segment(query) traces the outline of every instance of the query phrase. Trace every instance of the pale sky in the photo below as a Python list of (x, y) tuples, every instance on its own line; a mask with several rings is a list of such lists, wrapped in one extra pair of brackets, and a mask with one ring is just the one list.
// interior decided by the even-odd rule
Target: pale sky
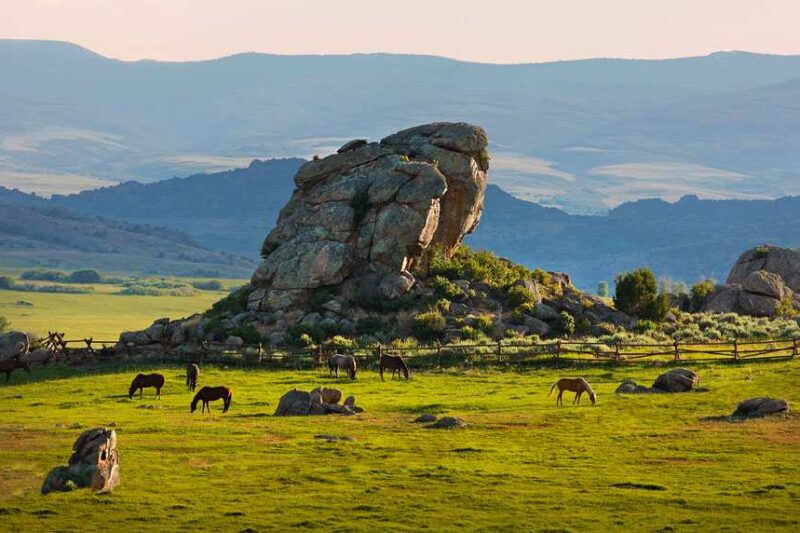
[(64, 40), (77, 43), (104, 55), (120, 59), (199, 60), (249, 51), (283, 54), (335, 54), (365, 52), (389, 52), (439, 55), (466, 60), (501, 63), (530, 62), (599, 57), (654, 58), (702, 55), (723, 49), (782, 54), (800, 54), (800, 0), (394, 0), (390, 2), (381, 0), (0, 0), (0, 38)]

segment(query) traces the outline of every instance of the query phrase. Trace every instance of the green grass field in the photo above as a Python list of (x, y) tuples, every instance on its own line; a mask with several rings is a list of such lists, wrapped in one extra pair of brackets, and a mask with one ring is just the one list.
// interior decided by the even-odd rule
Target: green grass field
[[(92, 337), (98, 340), (116, 340), (121, 332), (142, 329), (150, 325), (157, 317), (179, 318), (207, 310), (212, 304), (226, 295), (227, 291), (199, 291), (195, 296), (146, 296), (113, 294), (121, 289), (115, 285), (93, 285), (95, 292), (86, 294), (41, 293), (4, 290), (0, 291), (0, 315), (7, 317), (13, 328), (40, 335), (53, 331), (65, 332), (68, 339), (81, 339), (85, 337)], [(226, 281), (226, 287), (235, 286), (240, 283)], [(32, 306), (18, 304), (19, 301), (30, 302)]]
[[(355, 382), (338, 382), (346, 394), (355, 394), (365, 413), (355, 417), (272, 418), (278, 398), (288, 389), (330, 385), (334, 381), (318, 371), (280, 371), (204, 368), (200, 384), (227, 384), (235, 389), (232, 410), (224, 416), (218, 403), (210, 415), (189, 414), (190, 393), (184, 391), (182, 367), (42, 368), (29, 375), (13, 374), (11, 383), (0, 388), (0, 528), (13, 530), (78, 531), (99, 527), (123, 530), (182, 530), (259, 531), (298, 528), (331, 531), (413, 530), (678, 531), (748, 531), (797, 530), (800, 512), (800, 417), (792, 416), (735, 423), (700, 421), (701, 417), (731, 413), (739, 400), (758, 395), (778, 396), (800, 406), (799, 361), (694, 366), (708, 391), (676, 395), (615, 396), (611, 392), (625, 377), (648, 383), (663, 369), (653, 366), (415, 373), (411, 381), (380, 382), (374, 372), (365, 370)], [(87, 490), (42, 496), (37, 492), (48, 469), (66, 462), (72, 443), (84, 428), (116, 422), (123, 484), (111, 495), (94, 495)], [(598, 406), (556, 407), (546, 393), (557, 376), (586, 375), (598, 393)], [(168, 378), (162, 399), (128, 399), (125, 394), (132, 375), (141, 370), (161, 370)], [(465, 430), (429, 430), (411, 422), (423, 412), (460, 416), (471, 425)], [(321, 433), (350, 437), (355, 441), (326, 442), (313, 437)], [(139, 405), (157, 405), (158, 409), (138, 409)]]

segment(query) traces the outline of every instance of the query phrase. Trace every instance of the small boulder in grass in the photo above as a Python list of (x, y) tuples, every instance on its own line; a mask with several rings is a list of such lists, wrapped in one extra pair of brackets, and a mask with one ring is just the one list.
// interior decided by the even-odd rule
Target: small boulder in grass
[(461, 419), (454, 417), (443, 417), (434, 423), (426, 427), (433, 429), (462, 429), (467, 427), (467, 423)]
[(416, 423), (432, 423), (437, 421), (437, 417), (435, 415), (431, 414), (422, 414), (413, 421)]
[(741, 402), (731, 416), (737, 418), (758, 418), (788, 412), (789, 408), (788, 402), (785, 400), (766, 397), (756, 397)]

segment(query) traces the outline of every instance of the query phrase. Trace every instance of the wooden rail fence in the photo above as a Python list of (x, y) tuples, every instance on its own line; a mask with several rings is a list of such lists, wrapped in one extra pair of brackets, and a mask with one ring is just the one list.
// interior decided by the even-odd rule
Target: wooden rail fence
[[(686, 361), (742, 361), (752, 359), (785, 359), (797, 357), (800, 352), (800, 338), (751, 341), (687, 342), (676, 341), (660, 344), (619, 343), (611, 345), (603, 343), (560, 340), (533, 343), (512, 341), (476, 344), (438, 344), (410, 347), (376, 345), (345, 348), (325, 343), (305, 348), (281, 347), (266, 347), (261, 344), (231, 346), (221, 342), (205, 341), (192, 345), (173, 345), (166, 339), (159, 343), (123, 346), (120, 352), (129, 355), (148, 353), (152, 355), (179, 356), (185, 359), (250, 364), (273, 364), (279, 366), (302, 366), (323, 364), (327, 356), (335, 352), (351, 354), (363, 364), (374, 364), (382, 354), (401, 355), (419, 366), (433, 366), (488, 363), (522, 363), (549, 360), (622, 363), (648, 359), (677, 362)], [(114, 349), (118, 340), (66, 339), (64, 333), (51, 332), (41, 342), (41, 346), (53, 351), (58, 359), (69, 361), (77, 358), (106, 359), (121, 353)]]

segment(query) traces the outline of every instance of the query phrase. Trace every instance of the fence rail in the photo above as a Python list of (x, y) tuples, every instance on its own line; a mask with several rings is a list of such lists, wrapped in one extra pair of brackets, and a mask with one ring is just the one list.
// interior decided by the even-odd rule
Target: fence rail
[(402, 356), (421, 366), (455, 365), (465, 363), (520, 363), (550, 360), (590, 362), (595, 361), (619, 364), (646, 359), (667, 360), (675, 362), (690, 361), (769, 359), (797, 357), (800, 352), (800, 339), (775, 339), (758, 341), (674, 342), (661, 344), (623, 343), (610, 345), (598, 342), (585, 342), (566, 340), (539, 342), (516, 342), (512, 341), (476, 344), (437, 344), (411, 347), (374, 345), (343, 348), (326, 343), (307, 348), (285, 347), (264, 347), (261, 343), (235, 346), (221, 342), (205, 341), (195, 344), (174, 345), (167, 339), (147, 345), (119, 345), (117, 340), (65, 339), (64, 333), (50, 332), (40, 345), (54, 352), (56, 357), (68, 361), (88, 358), (100, 360), (121, 353), (131, 355), (146, 353), (181, 356), (193, 359), (251, 364), (301, 366), (309, 364), (321, 365), (327, 356), (337, 351), (353, 355), (363, 364), (374, 364), (382, 354)]

